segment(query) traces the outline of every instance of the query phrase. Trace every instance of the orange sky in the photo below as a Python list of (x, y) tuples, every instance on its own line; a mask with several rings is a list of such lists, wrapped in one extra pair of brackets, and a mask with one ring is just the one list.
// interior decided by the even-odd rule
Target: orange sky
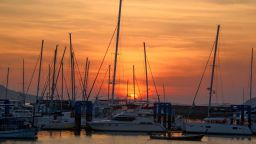
[[(136, 75), (142, 95), (145, 93), (145, 86), (143, 52), (143, 41), (146, 41), (149, 61), (157, 84), (159, 92), (162, 98), (162, 83), (166, 85), (167, 97), (168, 101), (176, 103), (183, 103), (190, 104), (194, 95), (199, 80), (215, 37), (216, 29), (217, 24), (221, 24), (220, 39), (220, 60), (218, 68), (221, 68), (223, 91), (221, 95), (220, 88), (215, 88), (219, 91), (214, 97), (214, 102), (219, 102), (240, 103), (242, 98), (242, 89), (245, 88), (245, 99), (248, 99), (248, 85), (250, 56), (251, 48), (256, 46), (256, 2), (253, 0), (242, 1), (244, 0), (181, 0), (177, 1), (163, 0), (123, 0), (123, 6), (120, 39), (120, 47), (118, 71), (118, 81), (125, 81), (128, 79), (132, 83), (132, 65), (135, 64), (136, 70)], [(1, 62), (0, 67), (0, 82), (4, 85), (7, 68), (9, 66), (11, 70), (10, 77), (10, 88), (20, 91), (22, 78), (21, 76), (22, 60), (24, 57), (26, 65), (26, 85), (27, 85), (40, 50), (41, 39), (45, 39), (45, 46), (43, 66), (43, 82), (46, 77), (48, 64), (52, 61), (54, 49), (56, 44), (60, 44), (59, 55), (60, 58), (64, 45), (68, 45), (68, 33), (72, 31), (73, 37), (73, 46), (80, 65), (80, 70), (82, 71), (85, 58), (89, 56), (91, 63), (90, 83), (94, 77), (106, 49), (107, 45), (116, 25), (119, 0), (85, 0), (75, 0), (71, 1), (67, 0), (39, 0), (35, 1), (31, 0), (22, 1), (16, 0), (2, 0), (0, 4), (0, 17), (1, 21), (0, 26), (0, 58)], [(197, 103), (207, 103), (208, 97), (206, 89), (209, 85), (210, 64), (209, 65), (206, 78), (198, 97)], [(114, 43), (112, 43), (110, 52), (109, 52), (94, 93), (97, 91), (108, 65), (113, 63)], [(121, 83), (116, 87), (120, 97), (125, 96), (126, 92), (122, 91), (127, 87)], [(150, 97), (155, 98), (155, 93), (150, 74)], [(35, 80), (31, 87), (30, 93), (35, 93)], [(68, 63), (66, 66), (66, 75), (69, 76), (68, 69)], [(222, 87), (219, 80), (216, 87)], [(106, 95), (106, 90), (103, 90), (101, 95)], [(132, 93), (132, 86), (130, 85), (129, 93)], [(66, 62), (68, 62), (68, 53), (66, 56)], [(255, 87), (253, 91), (256, 97)]]

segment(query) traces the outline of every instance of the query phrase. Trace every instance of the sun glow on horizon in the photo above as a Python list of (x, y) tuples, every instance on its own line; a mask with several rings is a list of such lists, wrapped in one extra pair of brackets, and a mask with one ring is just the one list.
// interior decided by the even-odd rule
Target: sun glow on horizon
[(130, 99), (134, 100), (132, 99), (138, 99), (140, 97), (135, 93), (134, 95), (133, 93), (129, 95)]
[[(130, 0), (123, 2), (123, 7), (121, 21), (120, 42), (118, 55), (116, 84), (115, 95), (119, 98), (127, 98), (127, 87), (126, 83), (129, 79), (131, 85), (133, 76), (132, 66), (135, 65), (136, 85), (136, 91), (133, 95), (133, 85), (129, 87), (129, 99), (146, 99), (145, 72), (143, 42), (146, 42), (147, 54), (159, 94), (161, 95), (162, 85), (166, 85), (166, 100), (190, 104), (193, 99), (193, 94), (196, 88), (215, 37), (217, 23), (222, 25), (220, 36), (221, 66), (223, 73), (224, 96), (226, 102), (240, 102), (240, 94), (243, 87), (247, 87), (249, 68), (248, 70), (251, 48), (256, 46), (256, 29), (256, 1), (214, 0), (187, 0), (175, 1), (165, 0), (161, 1), (157, 0)], [(18, 91), (22, 90), (22, 59), (25, 59), (25, 88), (28, 87), (30, 79), (40, 51), (40, 43), (43, 38), (45, 42), (43, 57), (41, 85), (40, 92), (43, 91), (44, 84), (47, 79), (48, 65), (53, 63), (53, 57), (55, 46), (59, 43), (58, 64), (65, 46), (69, 47), (68, 33), (72, 33), (72, 43), (79, 67), (76, 71), (77, 97), (81, 98), (81, 88), (86, 56), (91, 62), (89, 73), (88, 89), (90, 89), (97, 72), (105, 51), (116, 25), (117, 20), (118, 0), (88, 0), (64, 1), (53, 0), (49, 1), (45, 0), (23, 2), (16, 0), (12, 1), (4, 0), (0, 5), (0, 15), (1, 19), (0, 28), (0, 42), (1, 46), (0, 61), (0, 84), (5, 85), (7, 67), (10, 67), (10, 79), (9, 88)], [(115, 37), (114, 37), (105, 61), (96, 83), (91, 97), (96, 96), (103, 80), (101, 95), (108, 96), (108, 65), (111, 65), (110, 82), (113, 74), (113, 60), (115, 48)], [(64, 72), (69, 92), (70, 92), (70, 63), (68, 49), (64, 61)], [(149, 97), (154, 100), (157, 94), (152, 79), (151, 73), (148, 68), (149, 88)], [(207, 92), (199, 92), (199, 103), (207, 103)], [(36, 94), (36, 83), (33, 79), (29, 93)], [(208, 82), (202, 84), (202, 89), (208, 87)], [(64, 97), (69, 98), (66, 92)], [(35, 77), (38, 73), (36, 68)]]

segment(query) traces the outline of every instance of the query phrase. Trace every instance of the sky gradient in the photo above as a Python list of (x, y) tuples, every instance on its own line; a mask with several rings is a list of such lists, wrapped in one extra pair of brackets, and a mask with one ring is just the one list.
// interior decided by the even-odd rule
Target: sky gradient
[[(217, 25), (221, 24), (217, 72), (215, 87), (216, 93), (212, 101), (220, 103), (242, 103), (243, 87), (245, 99), (249, 99), (249, 77), (251, 49), (256, 46), (256, 0), (182, 0), (178, 1), (164, 0), (124, 0), (121, 21), (120, 44), (120, 51), (118, 57), (117, 95), (123, 98), (126, 94), (126, 81), (132, 82), (132, 67), (134, 63), (141, 96), (145, 96), (145, 76), (143, 52), (143, 41), (147, 46), (147, 53), (160, 96), (163, 97), (162, 85), (166, 85), (166, 99), (174, 103), (191, 104), (196, 89), (215, 38)], [(44, 51), (42, 85), (46, 78), (49, 63), (52, 63), (53, 55), (56, 43), (60, 47), (58, 55), (59, 60), (64, 47), (69, 45), (69, 33), (72, 32), (73, 46), (79, 65), (80, 72), (84, 73), (84, 64), (87, 56), (91, 61), (91, 67), (89, 83), (89, 88), (95, 75), (117, 23), (117, 17), (119, 0), (75, 0), (71, 1), (65, 0), (39, 0), (35, 1), (31, 0), (22, 1), (18, 0), (0, 0), (0, 45), (0, 80), (1, 84), (5, 84), (7, 67), (10, 67), (10, 88), (21, 92), (22, 84), (22, 59), (25, 58), (26, 76), (26, 88), (27, 86), (40, 51), (41, 40), (45, 39), (45, 47)], [(94, 98), (109, 64), (113, 64), (115, 43), (113, 41), (107, 56), (92, 96)], [(208, 100), (208, 92), (211, 63), (209, 64), (204, 82), (199, 93), (196, 103), (205, 104)], [(150, 95), (152, 99), (157, 98), (149, 71)], [(69, 53), (65, 55), (65, 74), (69, 80)], [(34, 79), (29, 92), (36, 93), (35, 81)], [(101, 96), (106, 96), (106, 80)], [(256, 96), (256, 90), (254, 85), (252, 96)], [(132, 94), (132, 85), (129, 85), (129, 93)], [(135, 91), (139, 96), (139, 90)]]

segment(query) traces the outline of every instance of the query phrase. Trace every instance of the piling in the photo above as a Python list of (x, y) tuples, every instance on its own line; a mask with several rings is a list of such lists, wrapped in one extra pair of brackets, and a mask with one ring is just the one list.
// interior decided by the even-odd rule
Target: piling
[(162, 124), (167, 130), (170, 130), (171, 129), (172, 115), (172, 107), (171, 103), (154, 103), (154, 110), (153, 108), (154, 114), (154, 122)]
[[(85, 112), (81, 110), (81, 107), (85, 107), (86, 111), (85, 110), (86, 116), (86, 128), (88, 127), (87, 121), (88, 122), (92, 121), (92, 117), (93, 105), (91, 101), (85, 101), (79, 102), (78, 100), (75, 104), (74, 111), (75, 109), (75, 133), (76, 135), (80, 135), (81, 127), (81, 114)], [(86, 130), (87, 133), (89, 129), (84, 129)]]

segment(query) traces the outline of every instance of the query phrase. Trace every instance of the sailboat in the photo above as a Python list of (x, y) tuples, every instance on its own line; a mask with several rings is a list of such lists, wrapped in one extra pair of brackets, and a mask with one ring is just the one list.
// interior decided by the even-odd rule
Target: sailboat
[[(121, 111), (113, 116), (112, 118), (103, 120), (95, 120), (91, 122), (88, 123), (89, 127), (93, 130), (97, 131), (101, 131), (122, 132), (138, 132), (142, 133), (159, 132), (163, 132), (166, 130), (161, 124), (153, 122), (153, 116), (148, 116), (147, 113), (140, 111), (126, 112), (128, 111)], [(117, 24), (116, 45), (115, 53), (114, 66), (113, 76), (112, 87), (112, 92), (111, 103), (113, 107), (115, 104), (114, 95), (115, 97), (115, 87), (117, 60), (118, 51), (119, 43), (120, 23), (121, 19), (122, 1), (123, 0), (120, 0), (119, 7), (118, 19)], [(148, 94), (147, 96), (147, 104), (148, 102)], [(134, 88), (135, 86), (135, 79), (134, 81)], [(144, 46), (145, 48), (145, 43)], [(133, 69), (134, 71), (134, 66)], [(134, 90), (135, 92), (135, 87)]]
[[(37, 115), (35, 119), (35, 123), (38, 128), (46, 130), (55, 130), (70, 129), (74, 129), (75, 127), (75, 118), (74, 113), (72, 110), (68, 109), (63, 110), (62, 108), (63, 98), (63, 91), (64, 69), (64, 58), (66, 50), (65, 46), (61, 59), (60, 64), (60, 66), (57, 72), (56, 68), (58, 47), (58, 45), (56, 45), (53, 62), (53, 68), (52, 77), (51, 74), (50, 65), (49, 68), (48, 80), (49, 90), (50, 104), (48, 105), (41, 104), (37, 111)], [(71, 68), (71, 72), (72, 94), (72, 105), (75, 101), (75, 100), (74, 83), (75, 85), (74, 79), (75, 81), (74, 75), (75, 77), (74, 70), (74, 52), (72, 48), (72, 36), (70, 32), (69, 37), (70, 42)], [(53, 106), (59, 101), (54, 100), (54, 96), (56, 87), (57, 86), (58, 78), (61, 70), (61, 98), (59, 102), (60, 102), (60, 110)], [(41, 65), (43, 48), (43, 40), (42, 43), (40, 57), (39, 74), (38, 78), (37, 95), (38, 95), (40, 80)], [(81, 119), (81, 124), (83, 128), (86, 124), (86, 118), (83, 116)], [(51, 76), (52, 78), (52, 83), (51, 80)], [(39, 112), (39, 108), (41, 108), (40, 110)]]
[(255, 119), (256, 121), (255, 112), (255, 105), (253, 104), (252, 95), (253, 79), (253, 66), (254, 56), (253, 58), (254, 53), (254, 49), (252, 48), (251, 54), (251, 58), (250, 71), (250, 89), (249, 94), (250, 98), (246, 103), (242, 103), (245, 104), (250, 105), (252, 109), (253, 110), (251, 114), (252, 114), (252, 122), (251, 129), (254, 134), (256, 133), (256, 123)]
[[(32, 126), (27, 120), (26, 122), (26, 117), (17, 117), (10, 112), (12, 105), (9, 100), (2, 100), (0, 101), (5, 103), (0, 105), (4, 107), (4, 111), (0, 116), (0, 139), (36, 139), (37, 137), (37, 129)], [(28, 117), (29, 120), (32, 117)]]
[(194, 133), (213, 134), (233, 135), (252, 135), (252, 132), (248, 126), (244, 125), (237, 125), (231, 124), (231, 120), (227, 119), (229, 118), (215, 117), (210, 117), (211, 102), (211, 98), (213, 93), (213, 87), (214, 75), (216, 59), (216, 54), (217, 52), (219, 35), (220, 25), (218, 25), (217, 30), (214, 53), (212, 69), (212, 73), (209, 91), (209, 96), (208, 113), (208, 117), (204, 119), (204, 121), (200, 123), (185, 123), (183, 127), (183, 130), (188, 133)]

